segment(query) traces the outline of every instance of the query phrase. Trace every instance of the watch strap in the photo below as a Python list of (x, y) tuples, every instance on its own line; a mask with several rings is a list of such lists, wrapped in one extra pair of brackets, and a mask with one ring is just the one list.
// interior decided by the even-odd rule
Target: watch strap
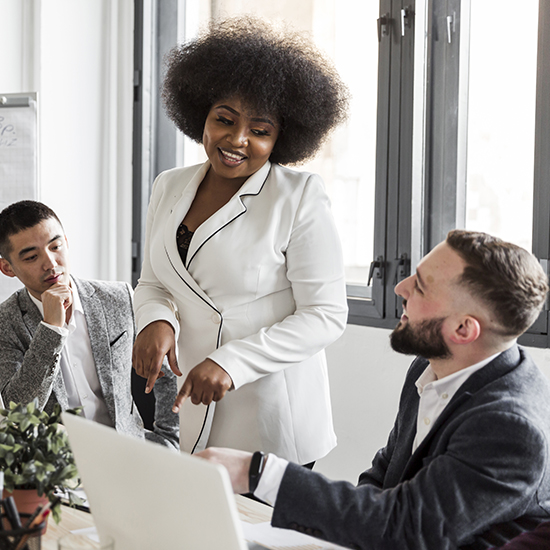
[(256, 490), (265, 466), (266, 456), (262, 451), (257, 451), (253, 453), (249, 469), (249, 492), (252, 493)]

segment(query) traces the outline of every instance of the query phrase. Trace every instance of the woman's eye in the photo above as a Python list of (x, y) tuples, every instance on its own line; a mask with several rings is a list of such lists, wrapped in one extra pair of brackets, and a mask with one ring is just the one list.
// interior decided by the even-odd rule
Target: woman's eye
[(253, 133), (258, 136), (268, 136), (269, 134), (269, 132), (265, 130), (255, 129), (253, 129), (252, 132)]
[(223, 124), (228, 125), (232, 125), (233, 123), (234, 122), (230, 120), (221, 116), (218, 116), (217, 120)]
[(417, 281), (415, 281), (415, 285), (414, 286), (415, 290), (417, 290), (420, 294), (424, 294), (423, 293), (419, 286)]

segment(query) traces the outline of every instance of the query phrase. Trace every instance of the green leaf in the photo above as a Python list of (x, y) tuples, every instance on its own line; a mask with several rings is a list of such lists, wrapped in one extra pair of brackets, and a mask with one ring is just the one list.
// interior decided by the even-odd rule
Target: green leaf
[(61, 517), (61, 505), (58, 501), (58, 503), (51, 507), (51, 510), (52, 516), (56, 524), (60, 523)]
[(20, 431), (23, 432), (27, 430), (27, 429), (31, 424), (30, 420), (28, 417), (24, 417), (20, 422)]

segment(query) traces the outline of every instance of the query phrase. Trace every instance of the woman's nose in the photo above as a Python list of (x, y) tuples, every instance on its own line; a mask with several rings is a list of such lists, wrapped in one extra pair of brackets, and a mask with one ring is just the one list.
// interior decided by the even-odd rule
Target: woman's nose
[(245, 129), (235, 126), (229, 136), (229, 141), (233, 146), (238, 147), (246, 147), (248, 144), (248, 140)]

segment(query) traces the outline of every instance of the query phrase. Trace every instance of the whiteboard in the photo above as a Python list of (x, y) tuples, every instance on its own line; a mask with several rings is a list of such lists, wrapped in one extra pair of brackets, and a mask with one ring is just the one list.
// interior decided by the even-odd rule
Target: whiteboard
[[(0, 93), (0, 210), (12, 203), (20, 200), (29, 199), (36, 200), (38, 196), (38, 134), (37, 93), (7, 94)], [(6, 299), (18, 288), (23, 285), (16, 279), (12, 279), (0, 274), (0, 302)]]

